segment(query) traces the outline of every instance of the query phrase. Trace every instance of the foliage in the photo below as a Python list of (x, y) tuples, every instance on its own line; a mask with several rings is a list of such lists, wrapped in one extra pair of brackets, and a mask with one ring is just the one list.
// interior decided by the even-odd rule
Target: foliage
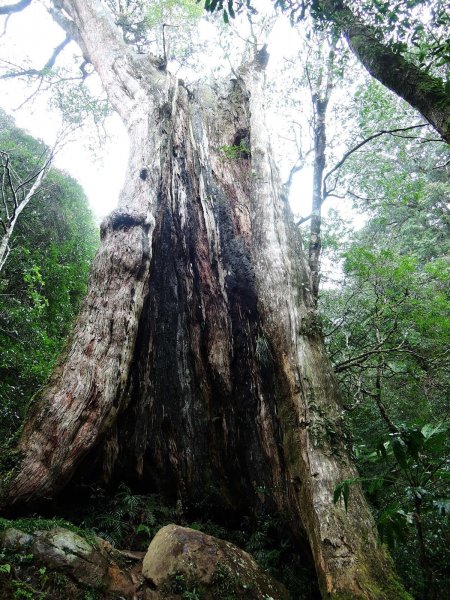
[[(145, 0), (129, 0), (125, 2), (118, 0), (105, 0), (113, 14), (117, 25), (121, 28), (125, 40), (128, 44), (132, 45), (141, 53), (149, 49), (155, 54), (163, 55), (166, 60), (176, 55), (184, 54), (189, 51), (183, 39), (186, 35), (187, 29), (196, 22), (203, 12), (201, 6), (194, 0), (156, 0), (150, 3)], [(167, 45), (171, 46), (169, 53)], [(155, 41), (155, 33), (157, 33), (157, 38)]]
[(65, 123), (73, 128), (79, 129), (89, 123), (90, 126), (95, 128), (100, 140), (104, 137), (102, 129), (105, 118), (112, 112), (108, 102), (105, 97), (98, 97), (93, 94), (86, 85), (79, 82), (75, 82), (67, 81), (57, 70), (47, 76), (53, 82), (50, 103), (50, 108), (58, 110), (62, 114)]
[(224, 145), (219, 148), (224, 157), (230, 160), (234, 160), (242, 158), (248, 158), (250, 154), (250, 150), (244, 140), (241, 140), (238, 145)]
[[(0, 281), (0, 343), (1, 351), (0, 374), (0, 436), (4, 441), (17, 430), (31, 398), (45, 382), (60, 352), (85, 293), (89, 267), (97, 245), (97, 232), (85, 196), (77, 183), (65, 174), (52, 169), (40, 192), (23, 212), (17, 224), (11, 243), (11, 251)], [(0, 113), (0, 147), (9, 153), (17, 174), (32, 172), (45, 146), (14, 126), (12, 120)]]
[[(338, 187), (340, 194), (352, 198), (354, 207), (363, 211), (368, 219), (364, 227), (349, 237), (345, 245), (328, 239), (327, 252), (343, 269), (339, 283), (327, 287), (321, 294), (324, 327), (328, 348), (341, 382), (346, 420), (352, 431), (354, 453), (361, 477), (340, 482), (334, 492), (334, 501), (343, 503), (345, 510), (351, 503), (351, 485), (362, 484), (372, 503), (381, 538), (390, 545), (400, 571), (411, 591), (419, 598), (442, 593), (446, 560), (448, 556), (446, 483), (448, 476), (447, 421), (449, 320), (449, 230), (448, 211), (449, 189), (446, 180), (446, 155), (443, 145), (434, 143), (427, 132), (413, 131), (384, 139), (351, 156), (339, 174)], [(368, 135), (380, 128), (390, 129), (389, 120), (398, 114), (395, 102), (378, 84), (371, 84), (368, 89), (360, 89), (356, 97), (358, 127)], [(341, 237), (337, 223), (333, 239)]]
[(201, 16), (202, 12), (201, 6), (194, 0), (183, 0), (181, 3), (180, 0), (157, 0), (148, 7), (146, 17), (147, 26), (151, 28), (164, 23), (170, 23), (172, 26), (185, 24), (188, 21), (197, 19)]
[(7, 560), (6, 564), (0, 566), (0, 600), (28, 599), (33, 600), (58, 600), (62, 598), (81, 598), (85, 600), (100, 600), (105, 595), (99, 594), (88, 586), (77, 584), (70, 578), (64, 574), (57, 571), (49, 570), (44, 566), (35, 563), (33, 554), (16, 553), (9, 550), (0, 551), (0, 563)]
[[(417, 581), (417, 574), (411, 582), (411, 574), (402, 569), (410, 585), (414, 582), (413, 589), (421, 590), (420, 594), (432, 593), (445, 586), (445, 566), (449, 557), (447, 535), (443, 532), (448, 531), (450, 508), (450, 498), (448, 494), (448, 484), (450, 473), (448, 425), (426, 424), (422, 427), (404, 425), (387, 440), (380, 443), (376, 451), (369, 452), (366, 447), (359, 451), (358, 460), (361, 471), (374, 474), (370, 477), (361, 477), (344, 481), (336, 486), (333, 499), (335, 504), (342, 499), (347, 511), (351, 484), (362, 483), (376, 510), (375, 514), (381, 541), (385, 541), (397, 557), (402, 555), (405, 548), (418, 544), (419, 563), (423, 573), (423, 582)], [(447, 539), (447, 544), (434, 548), (438, 540), (442, 543)], [(412, 564), (410, 560), (403, 564), (408, 567)]]
[[(426, 70), (446, 74), (441, 70), (450, 63), (450, 48), (448, 36), (448, 28), (450, 21), (446, 4), (440, 0), (396, 0), (392, 1), (372, 0), (348, 0), (345, 4), (337, 1), (315, 0), (304, 1), (290, 0), (273, 0), (273, 7), (289, 14), (292, 25), (304, 20), (307, 15), (312, 17), (318, 29), (332, 28), (336, 25), (345, 26), (339, 19), (348, 17), (344, 9), (349, 9), (364, 22), (374, 28), (378, 38), (383, 40), (394, 52), (402, 53)], [(229, 17), (233, 18), (244, 10), (254, 13), (259, 9), (257, 3), (250, 0), (205, 0), (204, 7), (207, 12), (222, 11), (224, 21), (228, 23)], [(345, 16), (341, 17), (341, 11)]]
[(106, 495), (102, 489), (98, 488), (93, 490), (89, 502), (90, 511), (83, 519), (83, 527), (95, 531), (97, 535), (106, 539), (116, 546), (123, 547), (136, 547), (140, 549), (146, 548), (149, 542), (161, 527), (176, 520), (175, 509), (164, 504), (158, 495), (143, 495), (133, 493), (131, 489), (122, 482), (113, 496)]

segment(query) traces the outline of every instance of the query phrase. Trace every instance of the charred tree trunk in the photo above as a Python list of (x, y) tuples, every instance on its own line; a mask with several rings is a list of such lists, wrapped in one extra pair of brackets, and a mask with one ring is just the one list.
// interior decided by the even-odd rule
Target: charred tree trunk
[[(90, 288), (66, 356), (28, 418), (20, 441), (21, 463), (3, 494), (7, 503), (31, 503), (56, 496), (70, 480), (89, 470), (107, 480), (125, 477), (190, 504), (212, 489), (223, 506), (237, 513), (267, 505), (289, 512), (300, 544), (305, 538), (311, 549), (323, 598), (405, 599), (387, 557), (378, 545), (373, 520), (360, 490), (355, 490), (348, 512), (331, 502), (335, 484), (355, 474), (346, 452), (337, 387), (316, 322), (310, 272), (273, 163), (264, 122), (263, 65), (257, 60), (241, 69), (239, 77), (221, 86), (206, 86), (192, 92), (157, 68), (151, 58), (136, 58), (123, 44), (98, 3), (86, 0), (71, 0), (63, 3), (73, 32), (100, 75), (111, 100), (127, 125), (131, 143), (129, 170), (119, 209), (106, 219), (101, 228), (102, 244), (91, 273)], [(248, 155), (230, 160), (220, 148), (238, 145), (248, 139)], [(261, 487), (271, 491), (271, 496), (261, 495)]]

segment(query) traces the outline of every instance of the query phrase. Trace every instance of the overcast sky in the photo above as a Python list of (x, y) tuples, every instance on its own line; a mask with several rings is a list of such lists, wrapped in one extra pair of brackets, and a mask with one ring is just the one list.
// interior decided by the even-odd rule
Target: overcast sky
[[(105, 128), (110, 137), (100, 146), (95, 146), (95, 132), (91, 141), (85, 131), (81, 138), (68, 142), (58, 154), (55, 162), (56, 166), (67, 171), (81, 183), (98, 218), (104, 217), (116, 204), (119, 192), (124, 180), (128, 151), (128, 142), (125, 130), (117, 116), (114, 114), (106, 119)], [(59, 26), (55, 24), (41, 4), (34, 1), (25, 11), (11, 16), (8, 23), (7, 32), (0, 40), (0, 54), (10, 60), (19, 59), (28, 55), (33, 57), (32, 67), (40, 68), (46, 63), (55, 47), (64, 39), (65, 35)], [(0, 104), (3, 109), (14, 117), (18, 125), (52, 146), (61, 126), (61, 120), (56, 111), (49, 112), (47, 104), (48, 95), (40, 94), (20, 108), (24, 98), (28, 97), (36, 88), (36, 83), (27, 86), (23, 81), (15, 80), (0, 81)], [(78, 47), (73, 42), (64, 51), (58, 64), (71, 63), (73, 55), (78, 53)], [(87, 147), (94, 142), (95, 154)]]
[[(59, 153), (55, 162), (56, 166), (67, 171), (81, 183), (96, 215), (100, 219), (113, 209), (117, 203), (119, 193), (124, 181), (128, 150), (128, 141), (124, 128), (116, 114), (106, 118), (105, 128), (109, 138), (100, 145), (96, 145), (94, 154), (88, 147), (95, 137), (90, 140), (87, 132), (78, 133), (76, 140), (66, 144)], [(0, 38), (0, 55), (23, 66), (26, 55), (32, 58), (31, 67), (40, 68), (45, 64), (54, 49), (65, 37), (60, 27), (56, 25), (40, 2), (34, 2), (25, 11), (11, 16), (8, 23), (6, 34)], [(52, 146), (61, 124), (57, 112), (49, 110), (47, 105), (48, 95), (40, 93), (20, 108), (23, 102), (36, 88), (36, 83), (30, 85), (16, 79), (0, 80), (0, 106), (15, 118), (18, 125)], [(276, 30), (270, 41), (270, 58), (267, 77), (275, 77), (283, 59), (283, 54), (294, 44), (289, 25), (278, 22)], [(309, 215), (309, 205), (311, 190), (311, 169), (297, 175), (293, 186), (292, 201), (294, 211)], [(58, 58), (58, 65), (73, 64), (73, 57), (79, 53), (77, 46), (72, 42)], [(99, 83), (94, 75), (88, 79), (93, 88), (100, 90)], [(283, 161), (286, 170), (288, 161)], [(303, 199), (304, 208), (299, 206)]]

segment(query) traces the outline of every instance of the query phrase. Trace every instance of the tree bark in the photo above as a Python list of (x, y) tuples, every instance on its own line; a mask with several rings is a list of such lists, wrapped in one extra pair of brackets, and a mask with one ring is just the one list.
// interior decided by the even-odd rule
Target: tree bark
[[(92, 0), (66, 0), (63, 5), (79, 43), (99, 73), (109, 97), (129, 130), (131, 149), (127, 179), (118, 209), (101, 225), (101, 247), (92, 269), (89, 291), (66, 354), (40, 398), (32, 408), (20, 441), (21, 462), (4, 490), (4, 503), (31, 503), (56, 496), (72, 479), (87, 473), (106, 481), (123, 479), (178, 500), (183, 505), (196, 505), (210, 493), (219, 507), (236, 514), (270, 508), (288, 513), (300, 544), (307, 540), (312, 553), (323, 598), (407, 599), (396, 578), (390, 560), (378, 544), (373, 519), (360, 490), (355, 489), (348, 512), (332, 503), (333, 487), (342, 480), (356, 475), (346, 450), (338, 390), (317, 326), (309, 269), (272, 158), (264, 117), (263, 66), (257, 59), (242, 67), (236, 79), (190, 90), (157, 67), (157, 60), (136, 57), (125, 47), (99, 2)], [(242, 139), (249, 140), (249, 155), (230, 160), (220, 148), (239, 145)]]
[(320, 97), (320, 93), (313, 94), (314, 118), (314, 152), (313, 175), (312, 208), (311, 213), (310, 238), (308, 252), (312, 283), (312, 296), (316, 306), (318, 300), (320, 281), (320, 262), (322, 246), (322, 205), (324, 201), (323, 186), (323, 182), (326, 159), (325, 153), (326, 147), (326, 113), (329, 100), (328, 88), (324, 98)]
[(450, 144), (450, 98), (442, 81), (410, 62), (380, 41), (380, 37), (375, 29), (365, 24), (340, 0), (324, 0), (323, 7), (326, 15), (338, 28), (346, 39), (351, 49), (369, 73), (389, 89), (402, 98), (422, 114), (425, 119), (431, 124), (446, 142)]

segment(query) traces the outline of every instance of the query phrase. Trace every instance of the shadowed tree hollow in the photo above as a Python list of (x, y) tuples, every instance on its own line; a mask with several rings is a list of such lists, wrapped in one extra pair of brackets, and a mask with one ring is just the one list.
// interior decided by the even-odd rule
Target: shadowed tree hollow
[[(108, 482), (124, 478), (150, 491), (157, 491), (185, 505), (199, 501), (212, 488), (219, 508), (237, 515), (268, 508), (288, 514), (298, 543), (312, 554), (323, 598), (406, 599), (377, 537), (372, 517), (361, 493), (356, 489), (348, 510), (331, 502), (335, 484), (355, 475), (345, 447), (337, 387), (317, 326), (310, 275), (271, 154), (264, 118), (264, 71), (266, 55), (259, 53), (230, 80), (188, 90), (150, 56), (135, 54), (124, 42), (101, 3), (94, 0), (66, 0), (54, 4), (60, 22), (65, 24), (99, 74), (109, 98), (128, 130), (131, 148), (127, 177), (119, 207), (101, 225), (101, 246), (93, 266), (88, 293), (65, 356), (31, 410), (19, 443), (20, 462), (4, 491), (4, 504), (31, 505), (56, 497), (70, 482), (84, 476)], [(241, 145), (245, 138), (248, 149), (237, 158), (230, 158), (222, 148)]]

